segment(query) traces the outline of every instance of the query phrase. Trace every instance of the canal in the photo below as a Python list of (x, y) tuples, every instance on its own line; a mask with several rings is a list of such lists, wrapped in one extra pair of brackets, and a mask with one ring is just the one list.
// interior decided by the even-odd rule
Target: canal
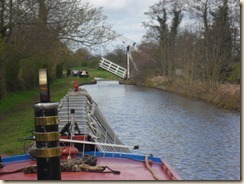
[(185, 180), (240, 180), (240, 113), (216, 108), (216, 107), (201, 101), (184, 97), (174, 93), (169, 93), (161, 90), (136, 86), (126, 85), (121, 85), (116, 81), (98, 81), (97, 85), (89, 85), (83, 86), (95, 101), (113, 129), (123, 143), (130, 145), (139, 145), (140, 149), (136, 153), (150, 153), (167, 161), (180, 175)]

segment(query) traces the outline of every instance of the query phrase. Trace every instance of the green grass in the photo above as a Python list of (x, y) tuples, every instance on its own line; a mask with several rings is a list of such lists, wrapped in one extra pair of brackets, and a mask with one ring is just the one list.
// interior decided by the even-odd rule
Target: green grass
[[(20, 92), (13, 94), (8, 95), (6, 98), (0, 101), (1, 106), (0, 113), (0, 154), (8, 155), (19, 154), (23, 153), (23, 143), (18, 141), (19, 138), (25, 138), (27, 132), (34, 129), (34, 117), (33, 104), (39, 101), (39, 92), (37, 88), (35, 90), (23, 92)], [(69, 89), (69, 87), (72, 88), (71, 81), (73, 79), (67, 78), (62, 78), (64, 79), (59, 79), (50, 85), (51, 95), (51, 101), (58, 101), (66, 94)]]
[[(23, 143), (18, 141), (19, 138), (25, 138), (27, 132), (34, 129), (34, 115), (33, 104), (39, 101), (39, 92), (37, 88), (35, 90), (23, 92), (19, 92), (15, 94), (11, 94), (1, 101), (0, 120), (0, 154), (9, 155), (19, 154), (23, 153)], [(77, 79), (73, 78), (64, 78), (55, 80), (50, 86), (51, 101), (58, 101), (66, 94), (68, 90), (72, 88), (73, 82)]]
[(25, 138), (25, 136), (28, 130), (33, 130), (34, 128), (34, 119), (33, 110), (31, 106), (29, 109), (25, 108), (21, 110), (18, 112), (16, 112), (12, 115), (8, 116), (1, 121), (1, 133), (0, 150), (0, 154), (12, 155), (15, 154), (23, 153), (23, 143), (18, 141), (19, 138)]
[[(27, 132), (34, 129), (34, 115), (33, 104), (39, 101), (39, 89), (37, 88), (30, 91), (26, 91), (14, 93), (9, 94), (7, 97), (0, 101), (0, 155), (6, 155), (23, 154), (23, 143), (18, 141), (19, 138), (25, 138)], [(78, 80), (79, 83), (86, 83), (92, 81), (94, 77), (102, 78), (106, 78), (112, 80), (118, 80), (117, 77), (103, 70), (88, 70), (91, 77), (83, 78), (67, 77), (55, 80), (50, 86), (51, 101), (58, 101), (72, 88), (75, 81)]]
[(102, 69), (98, 70), (90, 70), (89, 72), (90, 76), (96, 77), (98, 78), (102, 78), (112, 80), (120, 80), (122, 79)]
[(75, 67), (70, 69), (83, 70), (87, 70), (89, 73), (90, 77), (94, 78), (94, 77), (107, 79), (112, 80), (121, 80), (121, 78), (117, 77), (117, 76), (102, 69), (97, 69), (99, 70), (93, 69), (88, 69), (85, 67)]
[(37, 89), (34, 90), (21, 92), (13, 93), (9, 94), (7, 97), (2, 100), (0, 100), (0, 114), (8, 111), (14, 107), (16, 107), (17, 104), (20, 104), (29, 101), (36, 95), (37, 95), (38, 91)]

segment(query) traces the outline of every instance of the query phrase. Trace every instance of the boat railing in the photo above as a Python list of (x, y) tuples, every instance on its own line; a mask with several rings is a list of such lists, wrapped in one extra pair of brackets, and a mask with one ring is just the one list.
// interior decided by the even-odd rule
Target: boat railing
[[(81, 133), (85, 135), (90, 135), (94, 142), (83, 142), (84, 145), (89, 144), (93, 144), (99, 151), (106, 152), (115, 152), (130, 153), (132, 147), (126, 146), (120, 141), (118, 137), (112, 129), (103, 115), (97, 105), (85, 89), (79, 89), (79, 91), (75, 92), (72, 90), (69, 91), (60, 102), (58, 112), (59, 110), (60, 129), (62, 129), (67, 123), (71, 123), (71, 126), (75, 126), (77, 124)], [(72, 108), (75, 114), (71, 114), (71, 110)], [(121, 146), (114, 146), (119, 145)]]

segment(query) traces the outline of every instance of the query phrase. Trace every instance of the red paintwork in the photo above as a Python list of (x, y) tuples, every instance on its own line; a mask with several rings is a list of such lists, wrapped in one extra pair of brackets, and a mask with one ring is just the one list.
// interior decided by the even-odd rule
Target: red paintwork
[(77, 153), (78, 155), (79, 150), (77, 148), (68, 146), (64, 146), (66, 147), (62, 147), (61, 150), (61, 159), (67, 159), (70, 153), (71, 158), (74, 159), (72, 158), (76, 158)]
[(79, 91), (79, 85), (77, 79), (74, 84), (74, 91), (77, 92)]
[(176, 173), (173, 169), (168, 163), (168, 162), (162, 160), (162, 167), (164, 172), (167, 173), (168, 177), (169, 175), (170, 180), (181, 180), (181, 177), (177, 174), (179, 173)]
[[(72, 137), (73, 140), (87, 141), (88, 141), (88, 135), (76, 135)], [(61, 138), (64, 139), (71, 139), (71, 137), (72, 136), (63, 136), (62, 134)]]
[[(61, 176), (62, 180), (154, 180), (152, 175), (146, 167), (146, 165), (144, 162), (136, 161), (130, 159), (120, 158), (106, 158), (98, 157), (97, 165), (102, 166), (107, 166), (114, 170), (122, 172), (119, 175), (111, 173), (103, 173), (81, 172), (62, 172)], [(165, 180), (180, 179), (180, 177), (176, 174), (178, 173), (174, 173), (166, 162), (162, 161), (162, 163), (154, 163), (154, 162), (150, 164), (155, 173), (159, 176), (161, 180)], [(37, 174), (25, 174), (22, 172), (19, 173), (0, 175), (0, 180), (37, 180)], [(29, 161), (25, 161), (12, 163), (7, 164), (4, 168), (0, 169), (0, 172), (6, 172), (12, 171), (26, 167), (26, 166), (35, 165), (35, 161)], [(171, 178), (173, 173), (177, 178)], [(164, 164), (168, 169), (163, 168)]]

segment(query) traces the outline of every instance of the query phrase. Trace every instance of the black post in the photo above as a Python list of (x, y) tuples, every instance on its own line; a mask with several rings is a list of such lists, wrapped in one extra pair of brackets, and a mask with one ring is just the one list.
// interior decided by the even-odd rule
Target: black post
[(50, 98), (49, 87), (46, 69), (39, 69), (39, 74), (40, 96), (41, 102), (34, 104), (35, 124), (35, 129), (36, 149), (37, 171), (37, 180), (61, 180), (60, 158), (61, 152), (59, 142), (60, 137), (58, 123), (59, 125), (58, 115), (58, 111), (57, 111), (59, 103), (57, 102), (50, 102)]
[(4, 167), (4, 164), (3, 166), (1, 155), (0, 156), (0, 169)]
[(59, 140), (60, 136), (58, 130), (58, 125), (59, 121), (58, 120), (57, 111), (58, 103), (38, 103), (34, 105), (35, 113), (35, 125), (36, 135), (35, 133), (36, 139), (36, 148), (37, 166), (38, 180), (61, 180), (60, 161), (60, 157), (61, 153), (59, 145)]

